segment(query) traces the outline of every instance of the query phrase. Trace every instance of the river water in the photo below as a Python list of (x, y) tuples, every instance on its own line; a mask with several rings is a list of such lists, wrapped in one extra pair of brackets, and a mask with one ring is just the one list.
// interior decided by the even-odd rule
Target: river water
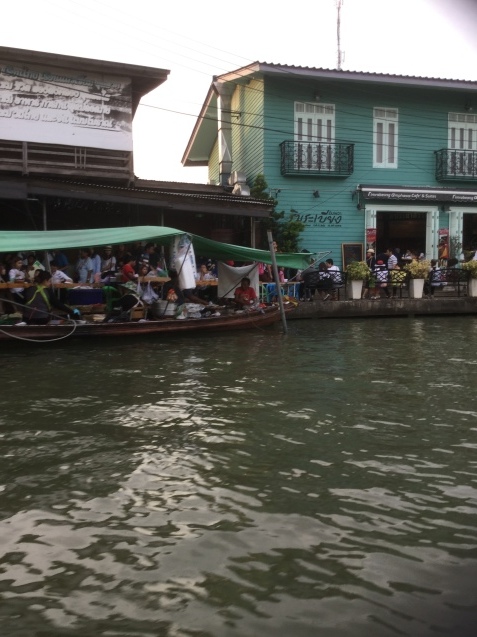
[(430, 317), (421, 319), (305, 320), (290, 322), (287, 336), (278, 328), (196, 339), (188, 337), (1, 347), (0, 586), (0, 634), (4, 637), (252, 637), (443, 637), (471, 637), (477, 634), (477, 317)]

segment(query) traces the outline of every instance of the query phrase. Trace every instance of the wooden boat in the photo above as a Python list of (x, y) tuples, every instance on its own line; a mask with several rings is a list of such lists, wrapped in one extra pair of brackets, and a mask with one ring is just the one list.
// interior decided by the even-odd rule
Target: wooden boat
[[(71, 338), (112, 337), (185, 334), (190, 333), (194, 334), (215, 333), (258, 328), (262, 328), (278, 322), (281, 317), (279, 306), (271, 305), (260, 309), (230, 313), (224, 313), (220, 315), (200, 318), (187, 318), (182, 320), (173, 318), (166, 318), (147, 320), (115, 322), (79, 321), (66, 320), (44, 325), (28, 325), (24, 324), (0, 325), (0, 341), (52, 342)], [(286, 310), (291, 311), (293, 307)]]
[[(318, 258), (319, 254), (303, 253), (274, 253), (270, 237), (270, 251), (227, 244), (188, 234), (181, 230), (160, 226), (137, 226), (124, 228), (104, 228), (73, 230), (31, 231), (1, 231), (0, 236), (0, 253), (12, 253), (29, 250), (38, 252), (57, 249), (78, 248), (87, 245), (123, 244), (136, 242), (153, 241), (158, 245), (167, 246), (177, 236), (188, 237), (188, 245), (192, 238), (200, 253), (219, 260), (236, 260), (243, 263), (268, 263), (296, 269), (307, 268), (311, 256)], [(214, 333), (265, 327), (282, 320), (286, 326), (285, 313), (295, 308), (291, 303), (285, 309), (280, 295), (278, 305), (267, 305), (261, 309), (230, 312), (227, 308), (221, 309), (219, 315), (197, 318), (188, 317), (184, 319), (165, 317), (143, 320), (105, 322), (91, 318), (83, 321), (51, 321), (48, 325), (0, 324), (0, 341), (52, 342), (70, 338), (85, 337), (114, 337), (171, 334), (202, 333)], [(14, 287), (13, 283), (0, 283), (0, 288)], [(157, 281), (169, 280), (158, 277)], [(240, 283), (242, 273), (236, 284)]]

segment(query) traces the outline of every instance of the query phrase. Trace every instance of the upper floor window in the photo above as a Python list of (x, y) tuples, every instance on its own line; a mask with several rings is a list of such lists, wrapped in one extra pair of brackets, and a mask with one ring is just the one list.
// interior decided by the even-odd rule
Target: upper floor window
[(477, 150), (477, 115), (473, 114), (453, 113), (449, 113), (449, 148), (459, 150)]
[(454, 151), (448, 155), (448, 172), (454, 175), (475, 175), (477, 158), (476, 153), (471, 151), (477, 151), (477, 115), (468, 113), (449, 113), (448, 118), (448, 149)]
[(333, 143), (334, 139), (335, 119), (335, 112), (334, 105), (296, 102), (295, 105), (295, 138), (297, 141)]
[(377, 107), (373, 109), (373, 167), (384, 168), (397, 168), (398, 156), (398, 109)]

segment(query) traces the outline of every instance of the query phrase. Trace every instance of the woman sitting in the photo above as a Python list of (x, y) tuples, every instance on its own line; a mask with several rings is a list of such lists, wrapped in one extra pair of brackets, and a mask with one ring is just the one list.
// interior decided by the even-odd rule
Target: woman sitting
[(250, 280), (247, 276), (241, 279), (241, 285), (235, 290), (234, 295), (235, 303), (241, 308), (249, 307), (257, 302), (257, 295), (254, 288), (252, 288), (250, 284)]
[(37, 272), (35, 280), (35, 286), (25, 290), (25, 307), (23, 315), (23, 319), (27, 324), (38, 325), (43, 325), (47, 324), (52, 316), (51, 310), (54, 308), (61, 310), (67, 314), (71, 314), (76, 317), (80, 317), (80, 313), (78, 309), (73, 309), (59, 301), (54, 294), (51, 288), (51, 279), (52, 275), (46, 271), (42, 270)]

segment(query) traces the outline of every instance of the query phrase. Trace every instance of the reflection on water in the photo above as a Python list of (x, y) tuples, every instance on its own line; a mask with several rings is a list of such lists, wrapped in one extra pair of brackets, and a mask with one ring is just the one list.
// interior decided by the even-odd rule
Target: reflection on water
[(287, 337), (275, 329), (200, 340), (187, 338), (94, 344), (70, 343), (52, 347), (2, 349), (0, 513), (0, 618), (3, 634), (9, 637), (83, 636), (284, 636), (474, 636), (476, 623), (477, 511), (477, 319), (443, 317), (411, 320), (301, 321), (291, 322)]

